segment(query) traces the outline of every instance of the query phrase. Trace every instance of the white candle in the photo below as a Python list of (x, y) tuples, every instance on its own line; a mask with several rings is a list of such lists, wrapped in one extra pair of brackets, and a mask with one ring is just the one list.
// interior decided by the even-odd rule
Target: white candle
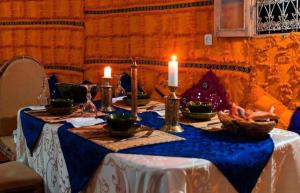
[(111, 71), (112, 71), (111, 67), (108, 66), (104, 68), (104, 78), (111, 78)]
[(171, 57), (171, 61), (169, 61), (168, 70), (168, 86), (173, 86), (177, 87), (178, 85), (178, 63), (176, 55), (174, 55)]

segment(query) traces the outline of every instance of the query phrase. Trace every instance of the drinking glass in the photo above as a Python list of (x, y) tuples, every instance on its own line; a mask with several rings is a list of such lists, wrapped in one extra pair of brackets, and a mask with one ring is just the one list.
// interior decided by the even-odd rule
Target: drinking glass
[(119, 97), (124, 96), (126, 95), (126, 91), (125, 90), (122, 86), (121, 81), (123, 74), (118, 74), (120, 75), (116, 75), (117, 80), (117, 84), (114, 94), (115, 97)]
[(47, 105), (48, 103), (48, 98), (49, 94), (47, 86), (48, 82), (48, 78), (47, 77), (43, 77), (41, 78), (42, 80), (42, 84), (40, 93), (37, 98), (37, 101), (38, 105), (43, 106)]
[(81, 84), (81, 86), (85, 87), (87, 91), (86, 98), (87, 100), (85, 104), (83, 105), (82, 110), (83, 113), (95, 113), (95, 114), (97, 113), (97, 109), (93, 102), (92, 103), (92, 98), (91, 91), (92, 87), (96, 86), (96, 84)]

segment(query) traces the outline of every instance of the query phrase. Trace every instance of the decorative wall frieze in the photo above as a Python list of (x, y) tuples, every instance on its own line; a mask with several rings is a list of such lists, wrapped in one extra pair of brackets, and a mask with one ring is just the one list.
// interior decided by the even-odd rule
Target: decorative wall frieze
[(58, 70), (62, 70), (71, 71), (78, 72), (82, 73), (84, 71), (83, 69), (79, 67), (69, 66), (59, 66), (45, 65), (44, 67), (45, 69)]
[(156, 11), (174, 9), (189, 8), (203, 6), (213, 5), (213, 0), (207, 0), (205, 1), (199, 1), (183, 3), (170, 4), (158, 5), (141, 6), (124, 8), (119, 9), (99, 10), (85, 10), (84, 13), (88, 15), (96, 15), (113, 14), (120, 13), (137, 12), (141, 12)]
[[(223, 70), (236, 71), (244, 73), (249, 73), (251, 72), (251, 68), (250, 67), (242, 66), (227, 64), (215, 64), (197, 63), (180, 63), (181, 68), (182, 67), (193, 68), (200, 68), (216, 70)], [(127, 64), (131, 63), (131, 60), (116, 60), (96, 59), (88, 59), (90, 60), (85, 60), (84, 64), (105, 64), (109, 63), (114, 64)], [(137, 63), (143, 65), (163, 66), (167, 66), (167, 62), (163, 61), (155, 60), (151, 60), (139, 59), (138, 58)]]
[(84, 21), (79, 21), (61, 20), (30, 20), (25, 21), (0, 21), (0, 26), (12, 26), (29, 25), (60, 25), (69, 26), (84, 27), (85, 25)]

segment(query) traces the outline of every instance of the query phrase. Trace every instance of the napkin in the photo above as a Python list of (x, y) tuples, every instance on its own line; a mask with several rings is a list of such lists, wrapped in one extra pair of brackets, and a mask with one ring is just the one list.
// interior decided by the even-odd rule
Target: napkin
[(103, 119), (99, 118), (84, 117), (80, 117), (78, 118), (71, 118), (66, 120), (66, 122), (70, 123), (76, 128), (87, 126), (90, 126), (103, 123), (106, 122)]
[(27, 107), (29, 108), (33, 111), (37, 111), (46, 110), (45, 106), (31, 106)]
[(115, 103), (123, 100), (124, 97), (127, 97), (125, 96), (120, 96), (122, 97), (118, 97), (112, 98), (112, 103)]

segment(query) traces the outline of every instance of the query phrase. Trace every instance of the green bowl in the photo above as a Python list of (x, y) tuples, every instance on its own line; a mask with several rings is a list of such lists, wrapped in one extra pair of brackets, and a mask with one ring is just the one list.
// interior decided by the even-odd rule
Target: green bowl
[(107, 123), (107, 124), (111, 130), (120, 131), (127, 131), (134, 125), (136, 118), (132, 116), (126, 114), (122, 114), (114, 113), (115, 114), (111, 114), (106, 117)]
[(213, 111), (213, 107), (212, 103), (206, 102), (195, 102), (191, 101), (187, 103), (186, 107), (188, 108), (190, 112), (195, 113), (211, 113)]
[(105, 128), (108, 130), (109, 134), (115, 137), (122, 138), (126, 138), (134, 136), (134, 135), (138, 130), (140, 127), (140, 125), (136, 124), (135, 124), (129, 129), (124, 131), (120, 130), (115, 130), (108, 126)]
[(66, 99), (61, 98), (57, 99), (51, 99), (50, 102), (51, 107), (62, 108), (69, 108), (73, 106), (73, 100), (69, 99)]
[(194, 113), (187, 110), (183, 110), (185, 111), (182, 111), (182, 114), (186, 117), (196, 120), (205, 121), (209, 120), (214, 117), (216, 116), (217, 112), (203, 113)]
[(54, 115), (68, 115), (72, 113), (78, 109), (78, 107), (77, 106), (65, 107), (54, 107), (50, 105), (46, 105), (46, 110), (49, 114)]
[[(80, 85), (82, 83), (77, 84), (67, 83), (56, 83), (57, 87), (62, 98), (75, 100), (74, 101), (74, 103), (78, 104), (87, 102), (86, 101), (86, 95), (87, 93), (86, 88)], [(98, 85), (91, 88), (92, 101), (94, 99), (96, 95), (100, 88)], [(85, 83), (87, 82), (82, 82)]]
[[(142, 92), (138, 92), (137, 97), (139, 99), (150, 99), (150, 97), (148, 93)], [(130, 92), (127, 93), (127, 98), (131, 99), (132, 95), (132, 93)]]
[[(145, 98), (147, 99), (137, 99), (137, 105), (139, 106), (143, 106), (147, 105), (150, 101), (150, 98)], [(131, 106), (132, 101), (131, 98), (125, 97), (124, 96), (123, 101), (126, 105)]]

